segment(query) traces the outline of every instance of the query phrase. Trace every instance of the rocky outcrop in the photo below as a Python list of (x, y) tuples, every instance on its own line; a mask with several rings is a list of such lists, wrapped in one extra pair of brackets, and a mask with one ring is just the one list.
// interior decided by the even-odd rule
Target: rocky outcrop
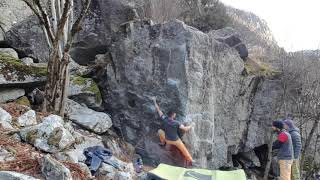
[(155, 137), (160, 124), (150, 97), (156, 95), (165, 113), (172, 108), (179, 114), (178, 120), (197, 123), (195, 128), (185, 135), (184, 140), (193, 157), (204, 167), (218, 167), (227, 165), (231, 163), (231, 155), (239, 151), (244, 132), (247, 128), (247, 120), (251, 111), (249, 100), (255, 84), (256, 78), (242, 76), (244, 64), (238, 53), (226, 44), (218, 42), (212, 33), (205, 34), (179, 21), (175, 21), (152, 26), (145, 22), (141, 21), (127, 24), (127, 31), (123, 34), (123, 38), (114, 46), (111, 52), (113, 62), (107, 65), (105, 73), (97, 72), (100, 76), (99, 78), (108, 107), (112, 112), (114, 125), (121, 129), (126, 139), (131, 142), (137, 143), (146, 150), (140, 153), (150, 157), (152, 153), (161, 154)]
[(54, 153), (65, 149), (72, 145), (75, 141), (74, 137), (72, 135), (68, 130), (64, 128), (63, 123), (64, 123), (61, 117), (55, 115), (51, 115), (49, 116), (44, 118), (42, 122), (43, 123), (41, 123), (37, 125), (24, 128), (20, 130), (20, 135), (23, 140), (46, 152)]
[(66, 108), (66, 112), (68, 116), (69, 119), (75, 123), (87, 129), (99, 134), (106, 132), (112, 125), (112, 123), (111, 119), (108, 114), (101, 112), (97, 112), (81, 105), (69, 99), (68, 99), (66, 103), (67, 103)]

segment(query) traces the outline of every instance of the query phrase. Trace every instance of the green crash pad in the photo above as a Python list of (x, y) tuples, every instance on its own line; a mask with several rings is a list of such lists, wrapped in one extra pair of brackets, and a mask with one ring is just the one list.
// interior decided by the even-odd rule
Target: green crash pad
[(152, 176), (157, 177), (155, 179), (178, 180), (246, 180), (246, 176), (244, 171), (242, 170), (226, 171), (213, 170), (201, 169), (189, 169), (178, 167), (168, 165), (164, 164), (160, 164), (157, 168), (149, 172)]

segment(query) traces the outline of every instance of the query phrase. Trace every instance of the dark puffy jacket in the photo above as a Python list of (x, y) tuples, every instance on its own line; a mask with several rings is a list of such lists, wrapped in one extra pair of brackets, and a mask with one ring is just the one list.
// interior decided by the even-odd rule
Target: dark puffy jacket
[(278, 155), (277, 156), (278, 160), (292, 160), (293, 158), (293, 151), (292, 140), (290, 134), (284, 130), (280, 132), (279, 131), (277, 141), (274, 142), (272, 148), (273, 149), (279, 149)]
[(290, 131), (289, 132), (291, 136), (293, 147), (294, 155), (294, 159), (298, 159), (300, 155), (302, 147), (301, 138), (301, 136), (298, 128), (292, 128), (288, 130)]

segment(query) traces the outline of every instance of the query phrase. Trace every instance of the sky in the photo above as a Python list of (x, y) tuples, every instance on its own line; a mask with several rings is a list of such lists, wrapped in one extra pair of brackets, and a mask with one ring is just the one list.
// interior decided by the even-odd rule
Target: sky
[(261, 18), (267, 21), (268, 25), (277, 41), (280, 47), (284, 47), (287, 51), (310, 50), (320, 49), (320, 0), (251, 0), (220, 0), (223, 2), (236, 8), (244, 10), (253, 12)]

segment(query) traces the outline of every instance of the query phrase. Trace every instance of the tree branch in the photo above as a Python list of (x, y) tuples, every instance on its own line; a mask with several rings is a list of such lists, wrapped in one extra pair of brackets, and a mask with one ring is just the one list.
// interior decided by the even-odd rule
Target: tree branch
[(65, 52), (68, 52), (70, 50), (75, 34), (81, 30), (80, 27), (83, 20), (89, 9), (91, 2), (91, 0), (85, 0), (85, 3), (84, 3), (81, 11), (79, 16), (75, 22), (72, 26), (72, 27), (69, 38), (68, 37), (68, 41), (65, 48)]
[[(33, 0), (33, 1), (36, 5), (40, 12), (39, 15), (41, 15), (43, 21), (43, 25), (44, 25), (47, 32), (49, 38), (52, 44), (53, 44), (55, 37), (54, 39), (54, 34), (53, 34), (51, 25), (49, 19), (48, 15), (40, 3), (40, 1), (38, 0)], [(27, 2), (25, 0), (23, 1)]]
[(56, 36), (56, 41), (60, 40), (63, 35), (64, 31), (64, 29), (66, 22), (67, 22), (70, 10), (70, 1), (72, 0), (66, 0), (64, 5), (63, 12), (60, 19), (58, 23), (58, 26)]

